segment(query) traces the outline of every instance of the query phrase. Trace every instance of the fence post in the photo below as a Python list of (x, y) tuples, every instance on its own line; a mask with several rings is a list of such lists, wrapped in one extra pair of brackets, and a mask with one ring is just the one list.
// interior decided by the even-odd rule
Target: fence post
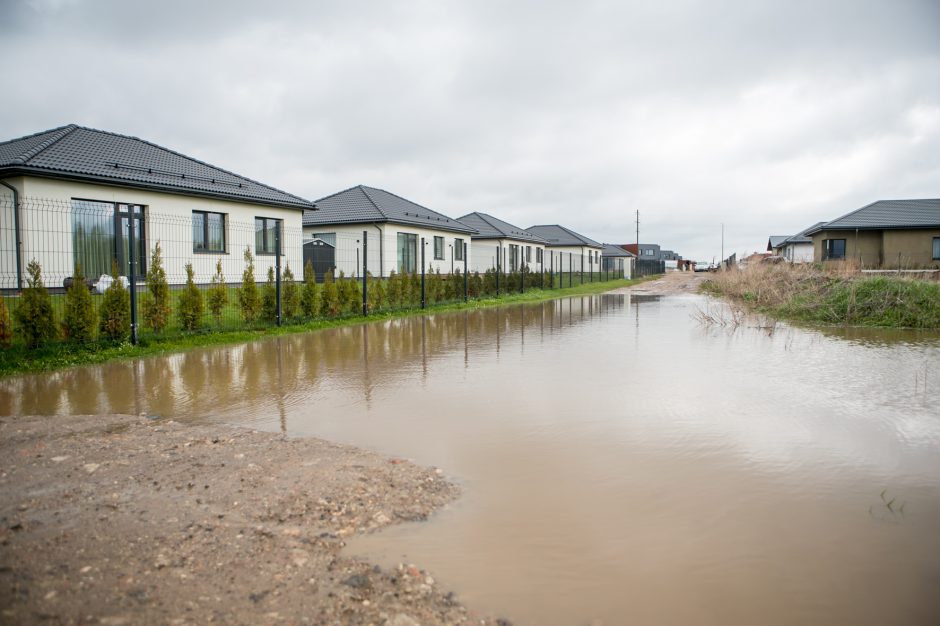
[(573, 280), (573, 253), (569, 252), (569, 288), (573, 286), (572, 282)]
[(281, 279), (281, 223), (279, 222), (274, 230), (275, 232), (275, 246), (276, 256), (275, 260), (276, 292), (276, 325), (281, 327), (282, 321), (282, 302)]
[(550, 278), (550, 288), (554, 289), (554, 252), (550, 250), (550, 270), (549, 274)]
[(463, 242), (463, 250), (464, 272), (464, 301), (467, 302), (468, 300), (468, 275), (467, 244)]
[(426, 294), (425, 275), (426, 271), (425, 266), (425, 239), (423, 236), (421, 239), (421, 307), (422, 309), (426, 308)]
[(129, 273), (131, 328), (131, 343), (135, 346), (138, 342), (138, 323), (136, 283), (137, 264), (136, 259), (136, 233), (135, 233), (137, 213), (137, 206), (132, 204), (127, 206), (128, 214), (128, 233), (129, 255)]
[(362, 260), (363, 258), (362, 287), (362, 312), (363, 316), (368, 316), (368, 284), (367, 280), (368, 256), (367, 250), (368, 244), (368, 232), (364, 229), (363, 234)]

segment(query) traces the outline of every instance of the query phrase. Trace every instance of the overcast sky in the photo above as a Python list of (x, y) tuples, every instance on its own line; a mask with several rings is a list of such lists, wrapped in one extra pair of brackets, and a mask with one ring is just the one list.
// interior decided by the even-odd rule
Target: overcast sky
[(137, 136), (313, 200), (359, 183), (383, 188), (455, 217), (471, 211), (487, 212), (520, 226), (557, 222), (598, 240), (619, 243), (635, 241), (634, 211), (640, 210), (640, 238), (699, 260), (720, 256), (721, 224), (725, 224), (725, 254), (763, 249), (769, 234), (792, 234), (817, 221), (831, 219), (880, 198), (940, 197), (940, 2), (935, 0), (728, 2), (551, 2), (469, 1), (285, 2), (165, 0), (145, 3), (126, 0), (1, 0), (0, 53), (4, 59), (0, 138), (4, 140), (71, 123)]

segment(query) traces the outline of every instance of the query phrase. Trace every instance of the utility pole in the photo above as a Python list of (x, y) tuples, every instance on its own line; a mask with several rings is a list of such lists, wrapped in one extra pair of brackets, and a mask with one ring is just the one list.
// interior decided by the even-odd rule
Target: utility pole
[(720, 264), (724, 264), (724, 223), (721, 223), (721, 257)]
[(639, 260), (640, 254), (639, 226), (640, 224), (639, 216), (639, 212), (640, 211), (636, 210), (636, 241), (637, 251), (636, 256)]

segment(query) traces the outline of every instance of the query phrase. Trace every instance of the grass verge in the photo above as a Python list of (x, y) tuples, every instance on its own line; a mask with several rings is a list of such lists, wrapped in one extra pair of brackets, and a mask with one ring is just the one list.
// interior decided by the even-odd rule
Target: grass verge
[(828, 270), (817, 266), (798, 266), (761, 264), (738, 271), (722, 272), (702, 285), (703, 291), (727, 297), (753, 310), (780, 318), (818, 324), (891, 328), (940, 329), (940, 283), (897, 276), (870, 276), (840, 268)]
[(269, 337), (313, 331), (330, 328), (439, 312), (474, 309), (520, 303), (534, 302), (574, 296), (596, 294), (640, 283), (655, 277), (631, 280), (616, 280), (551, 290), (531, 290), (525, 293), (432, 306), (425, 309), (410, 309), (359, 316), (312, 320), (304, 323), (247, 330), (212, 331), (207, 330), (173, 336), (165, 339), (149, 337), (142, 339), (136, 346), (128, 342), (117, 344), (101, 342), (85, 345), (70, 344), (66, 342), (48, 345), (34, 350), (16, 347), (0, 351), (0, 378), (17, 374), (50, 371), (79, 365), (96, 364), (123, 359), (157, 355), (216, 345), (233, 344)]

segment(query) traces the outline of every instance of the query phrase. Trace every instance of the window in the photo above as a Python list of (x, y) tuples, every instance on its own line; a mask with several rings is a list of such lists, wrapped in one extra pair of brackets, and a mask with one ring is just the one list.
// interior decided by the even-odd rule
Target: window
[(397, 250), (398, 260), (397, 265), (399, 273), (412, 273), (416, 272), (417, 249), (417, 234), (403, 233), (399, 232), (397, 235)]
[(438, 236), (434, 236), (434, 260), (444, 260), (444, 237)]
[(255, 222), (256, 248), (256, 254), (260, 255), (264, 254), (271, 255), (278, 253), (278, 242), (281, 224), (281, 220), (272, 218), (256, 217)]
[(525, 259), (527, 263), (531, 263), (532, 261), (532, 247), (528, 244), (525, 249)]
[(940, 237), (934, 237), (932, 244), (932, 260), (940, 260)]
[(116, 261), (120, 275), (128, 276), (130, 264), (130, 228), (132, 223), (136, 250), (137, 276), (141, 278), (145, 275), (149, 249), (146, 244), (145, 211), (144, 206), (89, 200), (71, 199), (72, 215), (73, 263), (80, 263), (84, 274), (89, 277), (97, 277), (103, 274), (110, 274), (112, 270), (112, 261)]
[(319, 239), (329, 244), (335, 248), (336, 244), (336, 232), (324, 232), (322, 233), (312, 233), (312, 237), (315, 239)]
[(652, 249), (644, 249), (643, 254), (646, 256), (654, 256), (656, 250)]
[(520, 259), (519, 256), (519, 246), (515, 244), (509, 244), (509, 271), (516, 271), (518, 268)]
[(542, 248), (536, 248), (536, 263), (538, 264), (542, 264), (543, 262), (543, 252), (544, 252)]
[(192, 216), (193, 244), (193, 252), (225, 252), (225, 214), (219, 213), (193, 210)]
[(463, 251), (464, 245), (464, 240), (460, 238), (455, 238), (454, 243), (454, 260), (459, 261), (464, 261), (464, 255)]
[(845, 249), (846, 239), (829, 239), (827, 240), (823, 240), (824, 250), (824, 259), (841, 259), (845, 257)]

